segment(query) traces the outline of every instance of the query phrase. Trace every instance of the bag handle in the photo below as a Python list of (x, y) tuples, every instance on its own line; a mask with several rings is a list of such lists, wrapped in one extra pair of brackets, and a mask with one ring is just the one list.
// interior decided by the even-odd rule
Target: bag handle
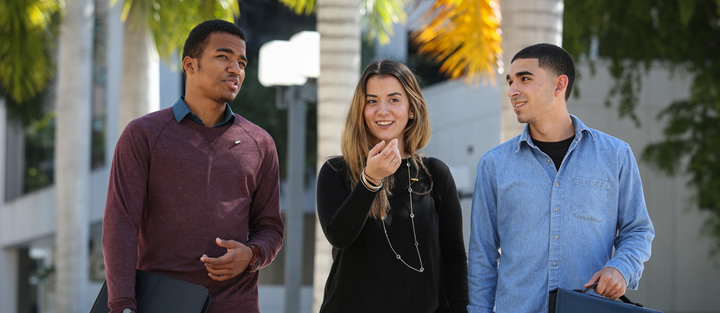
[[(631, 301), (629, 298), (624, 295), (617, 298), (621, 301), (628, 304), (634, 305), (640, 307), (645, 307), (641, 304), (636, 302)], [(597, 286), (599, 282), (597, 282), (592, 285), (584, 289), (575, 289), (574, 291), (582, 293), (586, 293), (590, 290), (594, 290)]]

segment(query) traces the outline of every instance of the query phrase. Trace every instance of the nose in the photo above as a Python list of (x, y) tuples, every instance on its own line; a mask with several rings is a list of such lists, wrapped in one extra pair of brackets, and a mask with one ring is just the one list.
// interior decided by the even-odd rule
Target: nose
[(390, 110), (389, 109), (389, 104), (387, 101), (383, 100), (382, 99), (379, 103), (379, 113), (383, 114), (387, 114)]
[(512, 85), (510, 85), (508, 89), (508, 97), (512, 99), (513, 98), (519, 95), (519, 93), (516, 88)]
[(231, 65), (227, 68), (228, 72), (235, 74), (237, 76), (240, 72), (241, 69), (239, 64), (236, 62), (231, 62)]

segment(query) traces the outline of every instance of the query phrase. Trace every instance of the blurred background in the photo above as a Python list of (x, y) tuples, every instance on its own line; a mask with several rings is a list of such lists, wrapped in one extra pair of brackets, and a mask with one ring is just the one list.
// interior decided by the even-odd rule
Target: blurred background
[[(420, 79), (430, 112), (432, 138), (424, 153), (438, 157), (451, 167), (462, 201), (466, 246), (468, 241), (470, 211), (476, 164), (485, 151), (519, 134), (522, 129), (509, 105), (504, 77), (512, 57), (520, 48), (544, 41), (562, 46), (574, 56), (579, 73), (568, 109), (591, 127), (628, 141), (638, 159), (648, 208), (656, 230), (652, 257), (645, 267), (639, 290), (627, 292), (631, 299), (654, 309), (677, 313), (720, 312), (720, 133), (720, 0), (498, 0), (27, 0), (0, 0), (0, 259), (0, 313), (88, 312), (104, 280), (101, 227), (111, 161), (117, 138), (128, 121), (152, 111), (171, 106), (184, 91), (179, 52), (190, 29), (205, 19), (221, 18), (233, 21), (246, 32), (249, 63), (240, 95), (231, 103), (233, 110), (266, 129), (274, 137), (280, 157), (282, 209), (287, 229), (285, 243), (274, 263), (260, 272), (261, 312), (316, 312), (331, 262), (330, 248), (315, 221), (315, 171), (330, 156), (340, 154), (340, 131), (361, 70), (374, 58), (390, 58), (406, 63)], [(259, 80), (259, 74), (281, 60), (262, 57), (261, 46), (307, 31), (319, 35), (308, 55), (287, 48), (277, 76), (303, 76), (294, 82)], [(292, 66), (312, 64), (315, 74), (299, 74)]]

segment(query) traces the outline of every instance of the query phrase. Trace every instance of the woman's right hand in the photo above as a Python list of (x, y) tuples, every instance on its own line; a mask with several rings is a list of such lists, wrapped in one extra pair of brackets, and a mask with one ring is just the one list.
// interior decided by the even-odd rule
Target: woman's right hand
[(387, 146), (384, 140), (377, 144), (369, 151), (365, 174), (369, 178), (382, 180), (386, 177), (395, 173), (402, 161), (398, 147), (398, 140), (393, 138)]

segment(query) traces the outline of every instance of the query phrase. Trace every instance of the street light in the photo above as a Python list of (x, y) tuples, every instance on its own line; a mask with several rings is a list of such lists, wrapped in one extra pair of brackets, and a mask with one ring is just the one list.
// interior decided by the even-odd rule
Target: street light
[(317, 78), (319, 74), (319, 33), (306, 31), (293, 35), (289, 41), (271, 41), (261, 46), (259, 53), (259, 68), (258, 77), (261, 84), (266, 87), (277, 86), (276, 105), (281, 108), (288, 108), (288, 170), (287, 225), (285, 240), (285, 298), (284, 313), (296, 313), (300, 305), (300, 291), (302, 272), (303, 222), (303, 204), (305, 153), (306, 116), (307, 101), (316, 101), (316, 89), (313, 84), (306, 84), (309, 78)]

